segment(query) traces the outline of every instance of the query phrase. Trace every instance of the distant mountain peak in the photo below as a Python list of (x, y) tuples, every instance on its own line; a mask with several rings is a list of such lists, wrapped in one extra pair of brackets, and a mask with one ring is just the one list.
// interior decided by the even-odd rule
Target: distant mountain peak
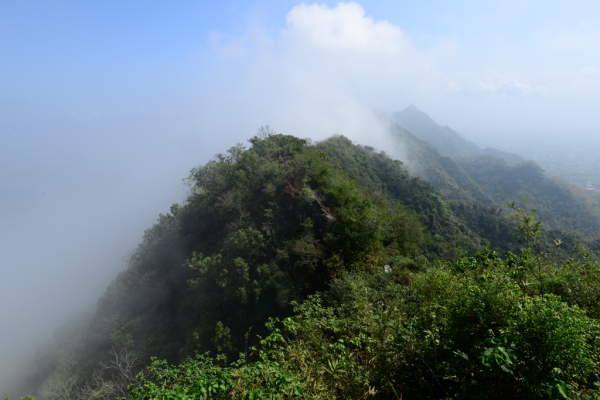
[(392, 115), (392, 120), (400, 126), (414, 135), (418, 138), (427, 142), (439, 151), (441, 155), (450, 157), (455, 160), (468, 159), (480, 156), (484, 154), (490, 154), (496, 157), (504, 160), (510, 164), (517, 164), (525, 160), (517, 155), (490, 148), (483, 150), (473, 143), (464, 138), (458, 133), (447, 126), (442, 126), (438, 124), (427, 114), (416, 107), (413, 102), (401, 112), (397, 112)]
[(417, 109), (415, 105), (411, 104), (402, 111), (393, 114), (392, 118), (395, 122), (415, 135), (420, 139), (424, 140), (432, 145), (443, 155), (456, 159), (470, 158), (479, 156), (483, 153), (479, 147), (467, 140), (447, 126), (443, 127), (438, 124), (426, 113)]
[(439, 126), (428, 114), (421, 110), (417, 108), (415, 104), (413, 103), (408, 106), (401, 112), (394, 114), (394, 117), (397, 117), (397, 119), (412, 119), (420, 124), (426, 124), (430, 126), (430, 127), (435, 126)]

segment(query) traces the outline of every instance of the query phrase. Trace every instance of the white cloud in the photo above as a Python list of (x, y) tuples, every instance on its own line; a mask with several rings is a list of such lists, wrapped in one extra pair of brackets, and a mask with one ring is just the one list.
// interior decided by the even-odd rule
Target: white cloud
[[(258, 52), (226, 52), (241, 54), (235, 61), (239, 66), (239, 75), (235, 80), (241, 84), (228, 89), (232, 91), (222, 98), (228, 111), (233, 108), (250, 116), (250, 124), (269, 124), (279, 131), (303, 137), (309, 136), (318, 140), (334, 134), (343, 134), (357, 141), (383, 148), (387, 142), (383, 139), (388, 126), (373, 112), (393, 112), (417, 100), (414, 93), (426, 93), (434, 88), (437, 78), (435, 67), (438, 59), (444, 58), (453, 52), (453, 47), (443, 43), (426, 50), (417, 49), (399, 27), (386, 21), (376, 20), (367, 15), (362, 7), (356, 3), (341, 3), (334, 7), (314, 4), (295, 6), (286, 16), (286, 27), (269, 41), (263, 41)], [(219, 39), (219, 50), (247, 42), (250, 33), (243, 38)], [(240, 120), (225, 117), (224, 124), (238, 124)]]
[(527, 77), (509, 70), (507, 71), (457, 73), (453, 74), (440, 74), (446, 81), (446, 87), (450, 90), (456, 92), (467, 92), (475, 95), (479, 94), (492, 95), (502, 99), (520, 97), (525, 97), (544, 94), (545, 86), (535, 84)]
[[(279, 131), (318, 140), (335, 133), (343, 134), (357, 141), (384, 148), (386, 127), (373, 113), (374, 109), (388, 114), (413, 103), (437, 120), (467, 135), (521, 132), (538, 124), (541, 131), (573, 125), (567, 119), (579, 118), (592, 107), (600, 92), (600, 75), (594, 50), (599, 41), (592, 36), (594, 29), (584, 29), (576, 35), (563, 33), (528, 34), (521, 42), (511, 44), (482, 36), (475, 41), (462, 41), (456, 37), (436, 36), (425, 45), (416, 45), (399, 25), (370, 17), (360, 4), (352, 2), (329, 7), (321, 4), (303, 4), (293, 7), (285, 16), (286, 26), (277, 33), (269, 35), (253, 27), (240, 37), (214, 35), (218, 54), (232, 55), (227, 71), (232, 71), (230, 84), (219, 98), (211, 99), (211, 119), (223, 109), (228, 111), (221, 121), (233, 131), (247, 131), (267, 123)], [(587, 35), (575, 50), (567, 43)], [(587, 115), (587, 126), (598, 120), (597, 113)], [(231, 119), (230, 110), (243, 117)], [(587, 101), (583, 108), (577, 105)]]
[(325, 5), (314, 4), (310, 5), (304, 4), (294, 7), (287, 15), (288, 34), (310, 45), (332, 49), (378, 50), (393, 51), (405, 46), (407, 42), (400, 28), (386, 21), (380, 21), (376, 22), (371, 18), (365, 15), (365, 11), (358, 3), (340, 3), (334, 8), (329, 8)]

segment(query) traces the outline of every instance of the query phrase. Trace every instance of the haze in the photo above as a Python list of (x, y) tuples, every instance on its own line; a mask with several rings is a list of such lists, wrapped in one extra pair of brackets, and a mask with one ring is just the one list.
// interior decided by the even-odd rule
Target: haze
[(319, 140), (338, 132), (360, 143), (386, 148), (386, 132), (381, 117), (413, 103), (443, 125), (448, 125), (479, 145), (510, 149), (517, 143), (534, 144), (556, 140), (591, 143), (600, 127), (600, 2), (565, 2), (517, 0), (497, 2), (381, 1), (355, 3), (271, 1), (96, 2), (54, 1), (0, 2), (0, 347), (0, 381), (35, 351), (70, 314), (93, 309), (96, 300), (124, 265), (119, 260), (140, 242), (144, 230), (172, 204), (184, 200), (182, 180), (191, 168), (253, 135), (261, 125), (270, 124), (276, 131)]

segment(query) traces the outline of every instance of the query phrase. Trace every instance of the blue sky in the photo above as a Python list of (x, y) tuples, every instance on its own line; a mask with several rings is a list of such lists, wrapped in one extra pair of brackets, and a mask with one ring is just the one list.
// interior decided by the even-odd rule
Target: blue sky
[[(0, 3), (0, 100), (4, 106), (4, 122), (14, 120), (14, 115), (69, 115), (89, 118), (169, 110), (163, 102), (181, 102), (183, 108), (192, 103), (202, 104), (217, 94), (224, 104), (227, 96), (239, 96), (236, 89), (262, 78), (253, 75), (252, 69), (260, 68), (260, 56), (275, 57), (282, 65), (280, 71), (289, 68), (282, 53), (298, 47), (298, 43), (283, 42), (282, 35), (290, 28), (285, 16), (299, 3), (291, 1), (221, 2), (182, 1), (178, 2), (136, 1), (123, 2), (27, 1)], [(423, 83), (421, 88), (407, 88), (401, 77), (391, 76), (386, 86), (397, 90), (396, 102), (391, 95), (380, 101), (369, 98), (369, 105), (391, 112), (413, 102), (437, 119), (470, 136), (478, 138), (521, 129), (520, 134), (573, 126), (573, 118), (579, 120), (582, 133), (590, 134), (599, 122), (586, 107), (585, 100), (598, 102), (599, 34), (600, 3), (592, 1), (569, 3), (521, 0), (500, 2), (486, 1), (365, 1), (360, 3), (366, 16), (376, 23), (386, 21), (401, 30), (415, 56), (424, 55), (431, 73), (404, 79)], [(553, 114), (562, 107), (568, 109), (564, 120), (543, 124), (544, 110), (551, 109)], [(350, 78), (370, 84), (368, 74), (381, 74), (380, 70), (366, 67)], [(514, 112), (518, 122), (508, 125), (500, 115)], [(575, 90), (572, 86), (585, 85), (593, 74), (592, 90)], [(222, 48), (233, 43), (238, 54), (223, 55)], [(474, 107), (483, 118), (477, 119), (466, 117)], [(448, 92), (449, 81), (463, 89)], [(583, 69), (588, 72), (583, 81), (575, 75)], [(337, 2), (322, 2), (330, 9), (335, 9)], [(394, 62), (410, 64), (411, 60), (399, 59)], [(573, 112), (569, 108), (581, 101)]]
[[(555, 2), (536, 0), (478, 1), (382, 1), (304, 3), (281, 1), (99, 1), (0, 1), (0, 305), (0, 360), (9, 360), (32, 351), (69, 313), (90, 307), (123, 265), (119, 259), (138, 243), (143, 232), (172, 203), (184, 200), (182, 181), (191, 168), (253, 135), (260, 126), (270, 124), (276, 131), (319, 140), (338, 132), (360, 143), (386, 149), (386, 134), (379, 118), (414, 103), (441, 124), (448, 125), (480, 145), (506, 146), (525, 139), (534, 142), (556, 137), (596, 141), (600, 127), (600, 1)], [(0, 362), (0, 381), (13, 366)]]

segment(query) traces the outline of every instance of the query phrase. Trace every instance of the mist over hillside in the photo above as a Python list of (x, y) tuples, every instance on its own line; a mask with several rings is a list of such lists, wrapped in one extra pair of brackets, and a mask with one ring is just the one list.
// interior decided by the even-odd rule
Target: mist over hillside
[[(597, 359), (594, 326), (598, 314), (595, 251), (600, 249), (598, 207), (600, 196), (600, 135), (600, 2), (576, 0), (570, 7), (540, 0), (504, 2), (279, 1), (165, 2), (0, 2), (0, 389), (0, 394), (78, 399), (125, 396), (129, 382), (142, 392), (127, 394), (135, 400), (158, 395), (156, 376), (170, 376), (173, 390), (222, 390), (224, 398), (281, 394), (319, 398), (385, 397), (482, 397), (591, 396)], [(127, 376), (106, 368), (100, 380), (87, 379), (103, 364), (140, 357)], [(535, 325), (547, 341), (528, 338), (523, 322), (543, 316), (552, 316), (550, 326)], [(277, 129), (264, 143), (274, 154), (246, 141), (265, 123)], [(220, 382), (216, 386), (196, 387), (174, 371), (193, 371), (195, 382)], [(235, 175), (192, 175), (211, 166)], [(515, 228), (527, 221), (528, 240), (515, 238)], [(263, 324), (270, 317), (290, 318), (288, 326)], [(220, 236), (207, 239), (204, 223), (210, 220)], [(148, 366), (145, 385), (131, 376)], [(278, 341), (277, 328), (293, 339), (287, 346)], [(505, 349), (513, 364), (493, 361)], [(565, 354), (549, 345), (564, 337)], [(186, 356), (205, 350), (212, 353), (202, 360)], [(149, 365), (152, 355), (166, 358), (166, 364)], [(200, 193), (208, 181), (218, 196)], [(263, 348), (255, 334), (273, 339)], [(564, 363), (541, 362), (548, 354)], [(215, 295), (221, 307), (207, 307)], [(259, 345), (254, 355), (246, 343)], [(236, 164), (243, 153), (245, 169)], [(235, 364), (240, 350), (247, 356)], [(228, 360), (214, 358), (221, 350)], [(334, 354), (319, 345), (341, 350)]]
[[(514, 236), (514, 223), (505, 203), (527, 198), (529, 207), (537, 207), (544, 220), (543, 246), (551, 249), (551, 241), (560, 236), (564, 244), (556, 257), (565, 257), (582, 242), (593, 249), (597, 246), (596, 235), (600, 224), (597, 201), (563, 182), (550, 180), (534, 163), (511, 164), (482, 150), (478, 156), (452, 158), (441, 154), (436, 147), (393, 123), (385, 136), (375, 139), (402, 162), (380, 155), (373, 147), (356, 145), (343, 136), (317, 142), (316, 147), (324, 152), (347, 173), (355, 177), (360, 186), (375, 193), (386, 193), (411, 211), (426, 230), (428, 239), (419, 245), (422, 259), (413, 253), (405, 262), (414, 264), (438, 258), (454, 260), (463, 252), (474, 254), (489, 244), (501, 251), (518, 251), (519, 246)], [(99, 269), (97, 276), (87, 276), (98, 296), (122, 266), (118, 260), (135, 246), (139, 234), (149, 223), (125, 223), (128, 232), (115, 225), (104, 228), (118, 232), (109, 238), (95, 237), (74, 222), (78, 218), (96, 231), (100, 223), (73, 213), (73, 201), (84, 202), (97, 210), (106, 210), (111, 201), (124, 202), (124, 191), (118, 182), (128, 183), (128, 190), (146, 192), (142, 183), (167, 196), (152, 218), (166, 207), (170, 199), (184, 196), (181, 176), (173, 177), (175, 171), (144, 170), (109, 182), (90, 180), (89, 165), (80, 161), (79, 168), (67, 169), (63, 165), (79, 165), (59, 158), (54, 162), (32, 168), (30, 173), (14, 159), (11, 167), (7, 168), (2, 183), (10, 195), (3, 198), (3, 210), (22, 210), (6, 214), (12, 218), (13, 235), (2, 242), (15, 254), (28, 251), (17, 245), (25, 216), (34, 217), (33, 210), (42, 203), (60, 219), (52, 220), (40, 213), (38, 222), (53, 228), (52, 232), (38, 231), (38, 235), (54, 235), (53, 248), (61, 235), (79, 250), (82, 258), (77, 259), (77, 253), (67, 252), (68, 260), (49, 249), (42, 255), (52, 261), (43, 264), (53, 270), (52, 262), (72, 266), (78, 264)], [(5, 353), (12, 361), (4, 374), (11, 377), (11, 397), (36, 392), (47, 398), (55, 381), (65, 379), (66, 363), (77, 352), (76, 369), (70, 372), (75, 381), (86, 382), (95, 367), (108, 360), (111, 349), (143, 341), (134, 326), (135, 314), (130, 314), (130, 306), (142, 307), (147, 318), (156, 318), (155, 309), (160, 305), (149, 306), (139, 302), (151, 293), (143, 286), (109, 307), (121, 317), (102, 328), (98, 319), (104, 312), (97, 308), (85, 317), (73, 318), (55, 332), (54, 344), (42, 328), (28, 336), (16, 332), (4, 340), (28, 343), (51, 343), (42, 349), (29, 348), (29, 353), (17, 347)], [(63, 290), (63, 296), (44, 294), (55, 299), (49, 305), (64, 309), (61, 320), (74, 312), (67, 304), (75, 299), (89, 298), (90, 287), (79, 287), (80, 293)], [(35, 323), (38, 327), (57, 326), (56, 319), (60, 313), (45, 310), (45, 319), (36, 316)], [(432, 129), (429, 139), (440, 146), (449, 130)], [(162, 296), (167, 287), (184, 278), (168, 283), (161, 276), (152, 277)], [(148, 353), (143, 356), (146, 361), (154, 354), (173, 360), (181, 359), (173, 353)], [(122, 291), (123, 278), (118, 278), (109, 287), (109, 292)], [(46, 283), (56, 281), (44, 289), (60, 287), (60, 276), (46, 278)], [(177, 249), (173, 262), (177, 265), (184, 263), (186, 256)], [(122, 173), (125, 165), (117, 163), (106, 167)], [(94, 309), (92, 301), (77, 307), (82, 311)], [(100, 155), (104, 150), (98, 145), (88, 156)], [(452, 130), (455, 143), (468, 143)], [(147, 202), (145, 196), (129, 198), (130, 202)], [(127, 217), (117, 213), (114, 220), (122, 224)], [(104, 338), (91, 336), (91, 329), (98, 333), (104, 329)], [(129, 184), (132, 175), (141, 179), (136, 186)], [(30, 239), (43, 242), (42, 236), (29, 235)], [(67, 186), (78, 190), (69, 198)], [(90, 366), (77, 372), (79, 363), (85, 363)], [(427, 116), (429, 127), (437, 128), (435, 122)], [(81, 242), (73, 242), (71, 232), (80, 237)], [(64, 270), (75, 278), (77, 269)], [(170, 183), (161, 183), (154, 178), (171, 179)], [(24, 261), (34, 265), (40, 261), (32, 258)], [(174, 340), (170, 333), (164, 333), (164, 340)], [(104, 349), (90, 352), (87, 345)], [(20, 367), (24, 355), (31, 360)], [(499, 153), (505, 157), (515, 157), (507, 153)], [(126, 329), (126, 333), (118, 333), (114, 330)], [(35, 326), (33, 321), (20, 323)], [(44, 295), (43, 289), (37, 289), (39, 295)], [(84, 187), (86, 196), (79, 194)], [(54, 251), (63, 250), (60, 244)], [(24, 260), (13, 259), (23, 265)], [(205, 340), (210, 340), (210, 329)], [(130, 154), (128, 160), (136, 157)]]
[(488, 147), (481, 149), (475, 144), (469, 141), (448, 126), (443, 127), (438, 124), (428, 115), (412, 104), (400, 112), (397, 112), (392, 115), (392, 120), (400, 126), (436, 148), (441, 155), (449, 157), (455, 160), (472, 159), (487, 153), (501, 159), (511, 164), (517, 164), (526, 160), (519, 155)]
[(400, 142), (405, 151), (405, 157), (412, 172), (430, 181), (445, 199), (475, 201), (485, 204), (495, 204), (504, 207), (507, 203), (528, 201), (528, 207), (536, 208), (548, 228), (557, 228), (580, 233), (592, 238), (597, 237), (600, 230), (600, 197), (590, 190), (584, 190), (578, 186), (547, 173), (533, 161), (527, 161), (519, 155), (491, 148), (481, 149), (448, 127), (442, 127), (426, 114), (412, 105), (402, 112), (393, 115), (394, 120), (412, 128), (411, 132), (398, 126), (392, 128), (392, 138)]
[[(533, 162), (512, 166), (487, 154), (461, 166), (398, 126), (391, 131), (391, 139), (402, 139), (420, 163), (431, 163), (425, 170), (440, 171), (434, 183), (411, 175), (400, 162), (368, 146), (357, 145), (341, 135), (314, 144), (262, 128), (250, 141), (251, 147), (235, 146), (208, 163), (194, 168), (189, 178), (190, 191), (183, 203), (170, 206), (170, 213), (160, 215), (156, 224), (146, 231), (142, 241), (126, 260), (128, 265), (108, 287), (91, 315), (73, 319), (57, 330), (54, 342), (38, 350), (22, 376), (12, 384), (11, 397), (33, 392), (42, 398), (55, 399), (104, 391), (106, 398), (127, 394), (127, 386), (133, 384), (130, 394), (134, 399), (148, 388), (133, 376), (154, 357), (185, 366), (193, 355), (208, 351), (234, 357), (250, 345), (260, 345), (256, 336), (269, 334), (268, 318), (290, 316), (299, 309), (291, 307), (319, 294), (343, 295), (344, 278), (357, 274), (363, 279), (396, 270), (399, 288), (426, 277), (440, 265), (462, 267), (466, 263), (504, 263), (491, 246), (510, 261), (517, 256), (526, 264), (529, 250), (523, 249), (514, 235), (515, 218), (491, 200), (513, 195), (508, 184), (496, 179), (491, 186), (481, 181), (482, 174), (513, 173), (520, 179), (528, 180), (533, 202), (550, 208), (557, 200), (546, 200), (558, 196), (574, 210), (567, 220), (550, 212), (550, 229), (534, 230), (541, 251), (552, 251), (554, 261), (574, 263), (570, 254), (585, 243), (594, 247), (594, 239), (569, 232), (570, 224), (599, 223), (591, 220), (597, 209), (576, 208), (578, 196), (543, 176)], [(135, 367), (127, 372), (101, 367), (121, 359)], [(418, 378), (409, 374), (406, 379), (417, 379), (409, 389), (420, 393)], [(560, 248), (552, 245), (558, 236), (563, 240)], [(548, 273), (556, 268), (548, 264)]]
[[(3, 386), (20, 372), (21, 366), (33, 357), (38, 348), (52, 340), (53, 332), (74, 314), (93, 311), (98, 298), (126, 264), (121, 260), (141, 241), (144, 230), (155, 221), (156, 215), (185, 196), (185, 188), (180, 181), (196, 163), (197, 158), (208, 157), (214, 152), (210, 145), (196, 146), (194, 151), (182, 151), (181, 137), (165, 135), (164, 141), (158, 138), (164, 131), (155, 125), (151, 130), (144, 123), (138, 132), (128, 125), (109, 120), (95, 120), (92, 125), (88, 122), (58, 121), (49, 118), (42, 124), (31, 124), (21, 132), (3, 128), (2, 139), (6, 146), (0, 146), (0, 253), (2, 292), (0, 299), (4, 306), (0, 315), (0, 380)], [(47, 133), (40, 137), (39, 130)]]
[(418, 110), (416, 106), (412, 104), (400, 112), (397, 112), (392, 115), (392, 120), (402, 127), (416, 135), (419, 138), (432, 145), (439, 151), (441, 155), (455, 159), (475, 157), (481, 155), (482, 151), (474, 144), (465, 139), (456, 132), (447, 126), (441, 127), (423, 111)]

